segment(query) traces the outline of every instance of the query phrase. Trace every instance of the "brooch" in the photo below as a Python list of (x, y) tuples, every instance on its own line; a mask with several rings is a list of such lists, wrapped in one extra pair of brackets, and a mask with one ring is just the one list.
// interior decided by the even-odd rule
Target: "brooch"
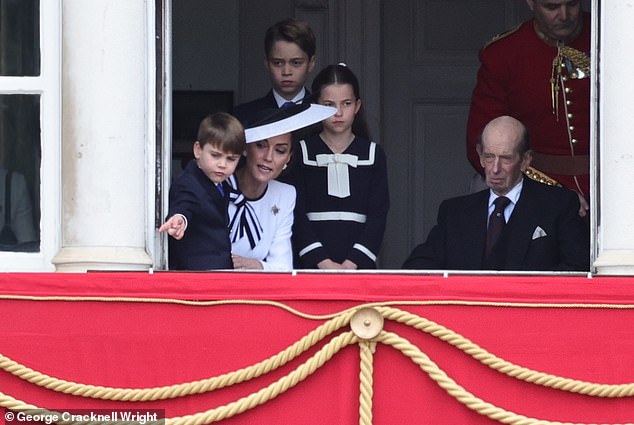
[(271, 209), (271, 213), (272, 211), (273, 215), (277, 215), (278, 211), (279, 213), (279, 208), (275, 205), (274, 204), (272, 208)]

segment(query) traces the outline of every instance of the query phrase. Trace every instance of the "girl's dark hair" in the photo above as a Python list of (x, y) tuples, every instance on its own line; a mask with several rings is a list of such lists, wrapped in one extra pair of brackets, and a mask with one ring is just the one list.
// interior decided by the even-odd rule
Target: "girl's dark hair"
[[(360, 99), (360, 91), (358, 79), (350, 69), (350, 68), (342, 64), (325, 66), (316, 76), (313, 81), (311, 88), (313, 92), (314, 99), (320, 98), (320, 92), (323, 87), (334, 84), (348, 84), (352, 86), (354, 95), (357, 100)], [(364, 108), (362, 103), (360, 108), (355, 117), (352, 127), (352, 132), (357, 136), (370, 139), (370, 136), (365, 115)]]

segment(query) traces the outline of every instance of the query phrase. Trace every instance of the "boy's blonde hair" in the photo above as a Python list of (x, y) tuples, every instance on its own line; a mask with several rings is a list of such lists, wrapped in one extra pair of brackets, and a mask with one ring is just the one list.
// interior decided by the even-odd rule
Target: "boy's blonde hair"
[(198, 129), (197, 138), (202, 148), (205, 144), (209, 144), (225, 152), (237, 154), (242, 154), (246, 146), (244, 128), (237, 118), (225, 112), (216, 112), (205, 117), (201, 122)]

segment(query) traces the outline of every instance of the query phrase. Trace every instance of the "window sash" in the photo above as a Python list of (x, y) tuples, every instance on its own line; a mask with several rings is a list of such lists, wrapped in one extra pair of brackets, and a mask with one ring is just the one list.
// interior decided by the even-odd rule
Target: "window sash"
[(60, 248), (61, 220), (61, 69), (61, 0), (46, 0), (40, 2), (39, 20), (40, 24), (40, 75), (27, 77), (0, 76), (0, 94), (29, 94), (40, 95), (40, 118), (42, 158), (40, 168), (40, 207), (41, 211), (40, 226), (40, 251), (36, 253), (10, 252), (0, 252), (0, 271), (54, 271), (52, 260)]

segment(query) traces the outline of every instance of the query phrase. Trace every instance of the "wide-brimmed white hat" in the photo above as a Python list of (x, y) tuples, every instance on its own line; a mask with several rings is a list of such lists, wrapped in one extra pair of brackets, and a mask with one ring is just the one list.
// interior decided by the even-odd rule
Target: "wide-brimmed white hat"
[(267, 114), (252, 125), (245, 129), (246, 144), (266, 139), (298, 130), (324, 120), (336, 113), (337, 108), (316, 104), (306, 103), (302, 103), (271, 111)]

